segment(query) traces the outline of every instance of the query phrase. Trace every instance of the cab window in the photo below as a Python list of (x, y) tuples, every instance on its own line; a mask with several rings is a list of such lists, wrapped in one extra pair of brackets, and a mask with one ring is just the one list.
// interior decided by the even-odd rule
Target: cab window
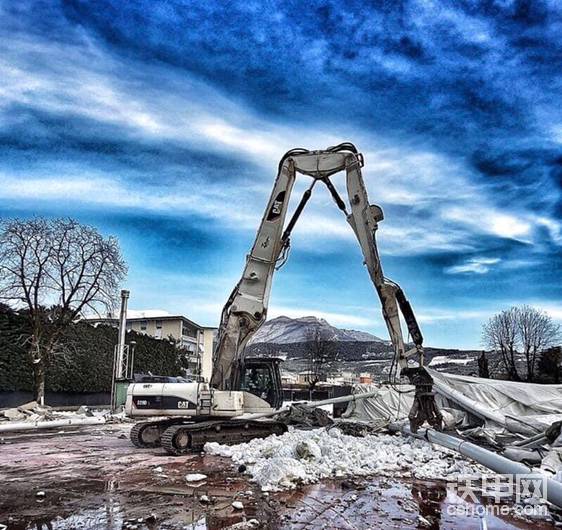
[(269, 367), (260, 367), (253, 366), (245, 369), (243, 379), (241, 383), (241, 390), (251, 393), (271, 403), (272, 398), (274, 391), (274, 384)]

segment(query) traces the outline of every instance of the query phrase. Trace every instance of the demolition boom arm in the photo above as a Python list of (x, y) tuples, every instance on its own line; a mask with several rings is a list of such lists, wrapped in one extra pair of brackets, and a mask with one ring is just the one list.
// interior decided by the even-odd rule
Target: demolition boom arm
[[(370, 205), (361, 172), (363, 158), (352, 143), (344, 143), (323, 151), (291, 150), (282, 158), (274, 187), (240, 280), (235, 287), (223, 309), (213, 361), (212, 386), (224, 390), (236, 388), (239, 364), (243, 359), (244, 347), (266, 319), (272, 279), (278, 262), (283, 259), (289, 248), (291, 231), (310, 197), (314, 186), (319, 182), (326, 185), (338, 207), (345, 215), (359, 242), (369, 274), (381, 301), (383, 315), (393, 345), (397, 370), (407, 368), (407, 358), (417, 352), (420, 367), (423, 363), (422, 335), (410, 305), (400, 287), (394, 282), (385, 278), (377, 249), (375, 236), (378, 224), (383, 218), (382, 209), (376, 205)], [(297, 172), (312, 177), (311, 185), (304, 194), (292, 217), (283, 231), (289, 202)], [(342, 170), (346, 171), (350, 212), (328, 177)], [(401, 312), (415, 346), (406, 352), (400, 321)]]

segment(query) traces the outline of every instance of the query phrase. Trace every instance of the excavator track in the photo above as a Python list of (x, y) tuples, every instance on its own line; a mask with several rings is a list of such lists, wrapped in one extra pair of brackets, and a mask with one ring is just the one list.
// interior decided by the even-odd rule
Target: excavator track
[(148, 448), (159, 447), (161, 444), (161, 437), (165, 430), (173, 424), (173, 422), (167, 421), (156, 421), (154, 422), (141, 422), (134, 425), (130, 432), (130, 440), (136, 447), (143, 448)]
[(287, 426), (282, 423), (273, 421), (239, 420), (230, 420), (228, 421), (214, 421), (170, 426), (166, 429), (161, 438), (161, 445), (169, 454), (178, 455), (201, 451), (207, 442), (217, 442), (223, 444), (232, 444), (243, 443), (255, 438), (264, 438), (272, 434), (281, 435), (287, 431)]

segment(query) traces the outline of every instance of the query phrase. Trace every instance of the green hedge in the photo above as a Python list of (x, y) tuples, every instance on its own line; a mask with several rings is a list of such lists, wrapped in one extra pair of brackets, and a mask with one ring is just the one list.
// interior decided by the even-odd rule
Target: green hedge
[[(110, 392), (114, 348), (117, 341), (117, 329), (109, 326), (92, 326), (86, 323), (78, 323), (71, 326), (66, 333), (62, 344), (61, 353), (56, 355), (52, 363), (46, 370), (46, 391), (83, 392)], [(29, 337), (29, 328), (25, 316), (0, 308), (0, 391), (31, 391), (33, 378), (31, 365), (26, 347), (26, 341)], [(158, 340), (151, 337), (133, 332), (128, 332), (127, 341), (136, 340), (134, 369), (135, 373), (146, 373), (150, 370), (153, 374), (178, 376), (184, 374), (187, 363), (181, 351), (165, 340)]]

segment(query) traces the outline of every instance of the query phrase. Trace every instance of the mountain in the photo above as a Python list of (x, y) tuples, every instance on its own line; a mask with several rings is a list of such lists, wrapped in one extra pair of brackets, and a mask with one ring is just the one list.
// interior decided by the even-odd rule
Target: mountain
[(329, 324), (326, 320), (312, 316), (308, 316), (294, 319), (284, 316), (280, 316), (264, 323), (252, 340), (252, 344), (264, 343), (285, 344), (303, 343), (311, 341), (315, 335), (320, 337), (324, 340), (338, 342), (374, 342), (387, 344), (389, 342), (367, 332), (338, 328)]
[[(310, 316), (294, 319), (284, 316), (265, 322), (246, 349), (246, 354), (250, 356), (280, 356), (286, 359), (283, 365), (283, 370), (296, 373), (309, 368), (310, 344), (316, 331), (323, 340), (333, 341), (337, 352), (337, 358), (330, 366), (330, 370), (341, 370), (370, 373), (378, 380), (387, 376), (392, 363), (393, 351), (391, 343), (367, 332), (338, 328), (329, 324), (326, 320)], [(473, 375), (478, 372), (477, 358), (481, 352), (425, 347), (426, 363), (440, 371), (469, 375)]]

